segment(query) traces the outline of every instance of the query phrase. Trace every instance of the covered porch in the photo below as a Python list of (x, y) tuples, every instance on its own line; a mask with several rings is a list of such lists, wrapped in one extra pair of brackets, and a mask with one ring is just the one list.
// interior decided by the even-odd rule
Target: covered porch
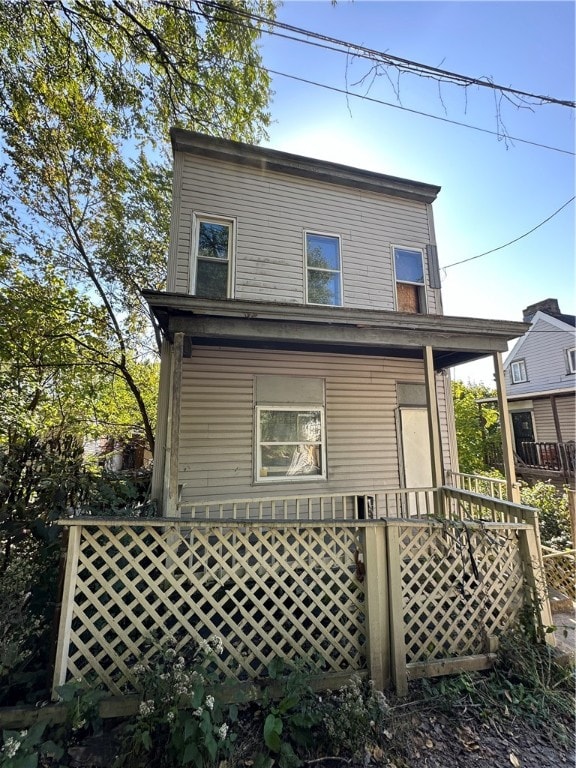
[[(448, 472), (457, 469), (456, 439), (451, 407), (448, 368), (487, 356), (492, 357), (500, 407), (506, 409), (502, 356), (510, 340), (524, 333), (527, 327), (524, 323), (381, 311), (244, 301), (215, 301), (186, 295), (146, 291), (144, 295), (165, 334), (153, 493), (163, 516), (178, 517), (188, 502), (209, 498), (245, 499), (271, 496), (272, 484), (261, 483), (255, 472), (230, 492), (214, 487), (210, 494), (183, 476), (183, 466), (195, 460), (182, 454), (186, 429), (195, 428), (189, 417), (183, 419), (183, 410), (195, 395), (190, 391), (183, 396), (183, 382), (189, 383), (201, 356), (215, 349), (223, 358), (243, 353), (246, 359), (267, 357), (271, 361), (265, 373), (287, 374), (286, 361), (298, 361), (298, 375), (306, 376), (315, 359), (345, 361), (351, 371), (357, 359), (368, 370), (370, 360), (394, 370), (392, 384), (406, 380), (403, 370), (410, 370), (410, 381), (422, 381), (422, 408), (427, 422), (426, 451), (431, 467), (425, 487), (439, 488), (445, 485)], [(399, 468), (402, 435), (392, 433), (399, 404), (395, 390), (385, 394), (389, 410), (388, 425), (380, 425), (380, 441), (388, 440), (388, 450), (380, 449), (395, 465), (385, 473), (372, 472), (373, 480), (349, 477), (342, 471), (345, 449), (339, 445), (339, 477), (328, 461), (320, 495), (377, 498), (380, 488), (401, 490), (403, 486), (414, 486)], [(508, 499), (519, 501), (510, 430), (502, 429), (502, 447)], [(311, 497), (311, 484), (284, 484), (276, 495)], [(254, 446), (245, 442), (244, 453), (238, 453), (238, 462), (255, 461)], [(404, 500), (413, 514), (418, 514), (420, 499)], [(253, 403), (246, 400), (242, 417), (247, 424)], [(328, 422), (338, 416), (337, 405), (330, 405)], [(344, 429), (355, 430), (351, 415), (346, 426), (338, 426), (340, 436)], [(284, 356), (277, 371), (272, 367), (280, 355)], [(221, 377), (231, 378), (222, 362)], [(361, 450), (369, 451), (372, 444), (368, 438)], [(349, 457), (354, 460), (356, 447), (350, 446)], [(212, 464), (212, 475), (217, 477), (218, 467)], [(247, 367), (242, 372), (246, 378), (251, 372)], [(196, 457), (202, 449), (199, 437)], [(239, 370), (234, 360), (231, 371)]]

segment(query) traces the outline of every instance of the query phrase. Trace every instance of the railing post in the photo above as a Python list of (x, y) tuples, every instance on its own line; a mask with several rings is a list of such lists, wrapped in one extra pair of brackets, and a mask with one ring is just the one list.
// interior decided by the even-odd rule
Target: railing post
[(74, 602), (82, 529), (82, 525), (73, 525), (69, 528), (66, 560), (66, 567), (61, 600), (61, 609), (55, 658), (52, 697), (56, 698), (56, 688), (65, 683), (70, 642)]
[(405, 639), (404, 636), (404, 614), (402, 594), (402, 586), (400, 540), (398, 530), (399, 524), (395, 522), (388, 522), (386, 528), (388, 564), (389, 599), (390, 630), (392, 677), (398, 696), (407, 696), (408, 690)]
[(388, 577), (386, 565), (386, 523), (376, 522), (364, 528), (365, 582), (368, 646), (368, 665), (370, 678), (378, 690), (383, 690), (390, 686), (390, 632), (388, 618), (389, 609), (388, 598)]
[(570, 524), (572, 544), (573, 548), (576, 548), (576, 490), (571, 489), (567, 489), (568, 501)]
[(537, 624), (536, 630), (540, 640), (545, 640), (550, 645), (555, 646), (555, 641), (553, 633), (547, 633), (546, 628), (552, 626), (553, 622), (547, 590), (543, 560), (538, 528), (538, 518), (536, 510), (532, 514), (526, 509), (524, 517), (530, 527), (519, 531), (519, 549), (524, 568), (526, 583), (528, 587), (531, 605)]

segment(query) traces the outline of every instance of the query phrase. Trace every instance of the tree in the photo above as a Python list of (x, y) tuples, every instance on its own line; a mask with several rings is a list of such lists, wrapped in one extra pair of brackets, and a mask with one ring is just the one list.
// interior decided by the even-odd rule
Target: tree
[[(0, 202), (5, 250), (16, 268), (49, 296), (56, 278), (64, 281), (59, 290), (75, 289), (65, 300), (76, 304), (77, 319), (58, 340), (53, 333), (51, 357), (76, 355), (80, 362), (72, 369), (77, 376), (81, 365), (92, 366), (92, 377), (103, 386), (121, 378), (137, 408), (138, 419), (152, 449), (155, 442), (150, 397), (142, 370), (159, 350), (160, 332), (141, 298), (141, 288), (162, 288), (169, 226), (170, 176), (164, 148), (170, 124), (235, 139), (258, 141), (268, 123), (269, 76), (262, 68), (257, 46), (259, 23), (234, 24), (235, 16), (224, 6), (185, 0), (92, 0), (89, 4), (78, 0), (0, 0), (0, 151), (7, 160), (0, 168)], [(271, 0), (246, 0), (233, 4), (267, 17), (274, 14)]]
[(453, 381), (452, 386), (460, 471), (471, 474), (483, 474), (490, 468), (486, 462), (487, 448), (493, 447), (498, 448), (500, 444), (500, 438), (499, 415), (497, 409), (485, 408), (480, 411), (477, 399), (496, 396), (496, 392), (485, 385), (470, 383), (466, 385), (460, 381)]

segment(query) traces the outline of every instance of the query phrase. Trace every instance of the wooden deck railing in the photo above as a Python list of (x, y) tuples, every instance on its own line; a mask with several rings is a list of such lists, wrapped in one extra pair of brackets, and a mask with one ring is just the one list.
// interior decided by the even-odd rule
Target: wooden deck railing
[(546, 577), (546, 581), (549, 588), (554, 588), (573, 600), (576, 600), (576, 550), (557, 551), (549, 547), (542, 546), (543, 560)]
[(555, 442), (522, 442), (519, 447), (518, 456), (519, 460), (525, 465), (529, 467), (538, 468), (571, 474), (574, 474), (576, 463), (576, 443), (572, 442), (561, 443)]
[(460, 489), (482, 494), (502, 500), (506, 500), (507, 496), (507, 487), (505, 479), (495, 478), (485, 476), (462, 473), (449, 470), (446, 473), (447, 485), (456, 487)]

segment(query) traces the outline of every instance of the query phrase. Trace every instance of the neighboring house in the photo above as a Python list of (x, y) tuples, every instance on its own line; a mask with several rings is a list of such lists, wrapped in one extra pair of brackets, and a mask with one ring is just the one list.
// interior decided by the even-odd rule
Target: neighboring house
[(529, 329), (516, 343), (504, 363), (508, 404), (512, 428), (518, 474), (526, 479), (548, 479), (574, 482), (576, 427), (576, 316), (561, 313), (557, 299), (547, 299), (526, 308), (523, 313), (523, 321), (532, 323)]
[(174, 157), (173, 206), (166, 292), (143, 292), (166, 336), (162, 362), (153, 492), (164, 515), (185, 515), (185, 507), (201, 500), (306, 497), (374, 493), (382, 489), (440, 487), (448, 470), (458, 470), (448, 368), (492, 354), (502, 390), (501, 355), (510, 340), (526, 332), (524, 323), (444, 316), (432, 209), (439, 187), (176, 129), (171, 132)]

